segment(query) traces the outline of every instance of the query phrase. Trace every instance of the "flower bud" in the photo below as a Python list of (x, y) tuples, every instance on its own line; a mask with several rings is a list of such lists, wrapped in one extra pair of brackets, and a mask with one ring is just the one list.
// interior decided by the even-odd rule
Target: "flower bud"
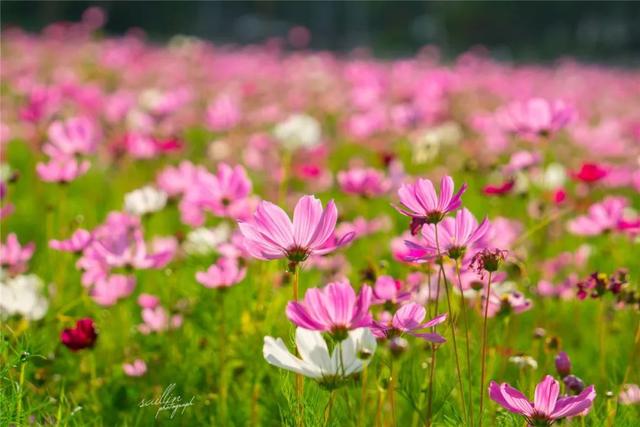
[(580, 393), (584, 390), (585, 386), (583, 381), (578, 377), (574, 375), (569, 375), (563, 378), (564, 385), (575, 394), (579, 394)]
[(408, 347), (408, 343), (407, 340), (401, 337), (395, 337), (389, 341), (389, 348), (391, 353), (394, 357), (398, 357), (406, 351)]
[(566, 352), (559, 352), (555, 359), (555, 363), (556, 369), (558, 373), (561, 377), (565, 377), (571, 374), (571, 363), (569, 358)]

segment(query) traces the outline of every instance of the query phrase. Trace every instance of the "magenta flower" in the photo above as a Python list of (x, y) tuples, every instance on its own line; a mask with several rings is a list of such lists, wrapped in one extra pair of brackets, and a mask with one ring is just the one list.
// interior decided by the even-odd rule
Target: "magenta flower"
[(483, 189), (483, 193), (490, 196), (502, 196), (507, 194), (511, 192), (515, 186), (516, 183), (514, 179), (510, 179), (498, 185), (490, 185), (492, 184), (486, 185)]
[(609, 173), (609, 169), (605, 167), (595, 163), (583, 163), (578, 171), (572, 172), (571, 175), (574, 179), (585, 183), (592, 184), (606, 177)]
[(354, 237), (354, 233), (349, 233), (328, 244), (330, 239), (334, 238), (333, 234), (337, 220), (337, 210), (333, 201), (329, 202), (324, 210), (320, 201), (313, 196), (304, 196), (298, 202), (295, 208), (292, 222), (284, 211), (279, 207), (267, 201), (260, 202), (252, 222), (239, 222), (239, 228), (245, 239), (245, 245), (248, 252), (255, 258), (266, 260), (282, 258), (287, 258), (293, 263), (299, 263), (304, 261), (311, 255), (322, 255), (330, 252), (349, 243)]
[(498, 120), (504, 130), (518, 135), (525, 138), (534, 138), (540, 136), (547, 136), (556, 132), (566, 126), (574, 117), (575, 113), (574, 109), (569, 106), (562, 101), (558, 100), (550, 101), (540, 98), (533, 98), (526, 101), (520, 102), (513, 102), (498, 112)]
[(231, 258), (220, 258), (216, 263), (210, 266), (206, 272), (196, 272), (196, 280), (207, 288), (224, 288), (232, 286), (243, 280), (246, 274), (246, 268), (240, 266), (237, 259)]
[(365, 197), (373, 197), (381, 195), (387, 192), (390, 188), (390, 183), (386, 178), (383, 173), (372, 168), (353, 168), (346, 171), (342, 171), (338, 173), (337, 178), (339, 184), (342, 191), (348, 194), (353, 194)]
[[(433, 252), (437, 252), (439, 245), (440, 252), (448, 254), (452, 259), (457, 259), (463, 257), (467, 249), (479, 241), (485, 234), (489, 230), (490, 224), (487, 217), (479, 224), (471, 212), (464, 208), (457, 212), (455, 219), (450, 217), (446, 218), (439, 224), (429, 224), (422, 229), (422, 235), (426, 244), (423, 246), (412, 241), (404, 242), (408, 247), (415, 251), (423, 251), (428, 254)], [(436, 239), (436, 231), (435, 227), (438, 227), (438, 239)]]
[(62, 343), (73, 352), (86, 348), (90, 348), (94, 346), (98, 335), (95, 329), (93, 320), (90, 318), (84, 318), (77, 321), (74, 328), (67, 328), (62, 331), (60, 338)]
[(362, 327), (368, 327), (371, 323), (371, 316), (369, 312), (372, 294), (370, 286), (363, 286), (358, 297), (347, 279), (330, 283), (322, 289), (316, 288), (311, 288), (307, 290), (303, 301), (290, 301), (286, 308), (286, 314), (290, 321), (300, 327), (311, 330), (331, 333), (339, 340), (346, 338), (347, 331)]
[(35, 244), (31, 242), (25, 245), (21, 245), (15, 233), (11, 233), (7, 235), (6, 243), (0, 242), (0, 266), (8, 268), (11, 273), (18, 274), (23, 272), (26, 270), (28, 261), (31, 259), (35, 250)]
[(92, 239), (92, 234), (88, 231), (84, 229), (77, 229), (68, 240), (49, 240), (49, 247), (56, 250), (67, 252), (80, 252), (88, 246)]
[(192, 181), (186, 187), (184, 197), (180, 204), (180, 209), (184, 219), (191, 225), (200, 225), (204, 220), (204, 212), (209, 211), (218, 216), (227, 217), (240, 220), (248, 218), (251, 213), (253, 206), (252, 199), (248, 198), (252, 189), (252, 185), (243, 167), (239, 165), (232, 167), (224, 163), (220, 163), (216, 175), (212, 174), (205, 170), (198, 170), (193, 174)]
[(593, 385), (586, 388), (577, 396), (559, 398), (559, 383), (548, 374), (536, 387), (535, 392), (534, 402), (530, 402), (521, 392), (505, 383), (499, 384), (493, 381), (489, 384), (489, 394), (491, 399), (509, 411), (524, 416), (530, 426), (549, 426), (557, 420), (582, 414), (589, 411), (596, 396)]
[(447, 213), (454, 211), (462, 205), (461, 196), (467, 187), (464, 183), (459, 191), (454, 194), (454, 181), (449, 175), (442, 178), (440, 186), (440, 195), (438, 196), (431, 181), (427, 179), (418, 179), (414, 184), (403, 184), (398, 191), (398, 195), (403, 206), (397, 210), (401, 213), (412, 218), (410, 228), (413, 235), (417, 234), (424, 224), (435, 224), (441, 221)]
[(36, 171), (41, 180), (47, 182), (67, 183), (86, 173), (90, 166), (90, 162), (87, 160), (78, 161), (75, 157), (57, 157), (52, 159), (47, 163), (43, 163), (41, 162), (36, 165)]
[(427, 322), (423, 322), (426, 315), (426, 311), (424, 307), (413, 302), (404, 305), (397, 310), (390, 322), (376, 322), (372, 328), (372, 331), (376, 337), (383, 338), (391, 338), (406, 333), (430, 342), (437, 343), (443, 343), (447, 340), (439, 334), (430, 332), (419, 332), (429, 328), (434, 327), (444, 322), (447, 317), (446, 313), (437, 316)]
[(143, 294), (140, 294), (137, 300), (138, 305), (143, 308), (153, 309), (157, 307), (160, 303), (160, 301), (158, 297), (154, 295), (145, 293), (141, 293)]

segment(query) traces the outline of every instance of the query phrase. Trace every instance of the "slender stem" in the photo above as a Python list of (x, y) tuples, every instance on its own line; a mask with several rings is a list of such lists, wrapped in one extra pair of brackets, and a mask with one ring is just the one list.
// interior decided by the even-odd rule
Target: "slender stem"
[(459, 291), (461, 296), (461, 300), (460, 304), (464, 327), (465, 328), (466, 358), (468, 381), (469, 405), (470, 426), (474, 426), (473, 411), (472, 382), (471, 358), (470, 345), (469, 325), (466, 300), (465, 300), (460, 271), (460, 261), (456, 259), (456, 272), (458, 280)]
[(464, 391), (457, 347), (455, 325), (453, 317), (453, 313), (451, 305), (450, 292), (445, 272), (444, 272), (442, 255), (440, 251), (438, 236), (438, 228), (436, 223), (435, 228), (435, 236), (438, 256), (438, 260), (440, 268), (440, 272), (443, 278), (448, 310), (449, 313), (448, 318), (451, 330), (454, 353), (459, 389), (460, 389), (461, 403), (463, 415), (463, 419), (467, 420), (466, 403), (464, 396)]
[(376, 406), (376, 410), (375, 421), (374, 425), (377, 427), (381, 424), (380, 420), (381, 416), (381, 409), (382, 393), (380, 387), (378, 387), (377, 391)]
[(367, 365), (363, 369), (361, 376), (362, 387), (361, 390), (361, 402), (358, 420), (357, 425), (359, 426), (363, 425), (367, 398)]
[(329, 399), (326, 406), (325, 405), (324, 416), (324, 426), (327, 426), (330, 419), (334, 401), (335, 399), (335, 390), (332, 390), (330, 393)]
[(485, 390), (485, 375), (486, 361), (487, 339), (488, 310), (491, 287), (492, 272), (489, 272), (488, 279), (487, 291), (485, 301), (482, 338), (482, 346), (481, 369), (480, 395), (479, 418), (479, 427), (482, 427), (483, 407), (484, 398)]
[(26, 361), (21, 361), (20, 373), (19, 378), (19, 389), (17, 403), (17, 408), (16, 412), (17, 416), (16, 420), (21, 424), (22, 416), (22, 408), (23, 390), (25, 371)]
[[(295, 383), (296, 394), (298, 402), (299, 410), (299, 416), (302, 417), (303, 410), (302, 403), (304, 383), (304, 377), (300, 374), (296, 374)], [(298, 289), (299, 281), (299, 272), (300, 268), (298, 263), (295, 263), (292, 265), (293, 269), (293, 300), (297, 302), (299, 295)], [(298, 352), (296, 348), (296, 355), (298, 355)]]
[(227, 340), (225, 326), (225, 310), (224, 306), (225, 298), (225, 289), (220, 289), (218, 294), (219, 302), (219, 308), (221, 315), (219, 326), (219, 365), (220, 383), (220, 415), (222, 419), (226, 419), (227, 399), (227, 395), (225, 375), (226, 374), (225, 369), (226, 358), (225, 349), (225, 343)]
[(396, 414), (395, 399), (396, 375), (394, 367), (394, 363), (393, 358), (390, 363), (390, 381), (388, 387), (389, 398), (389, 402), (391, 409), (391, 417), (393, 425), (397, 426)]
[[(429, 426), (431, 425), (433, 393), (434, 381), (435, 368), (436, 362), (436, 345), (432, 343), (432, 350), (431, 365), (429, 381), (428, 405), (427, 408), (427, 418), (426, 425)], [(438, 278), (437, 285), (435, 303), (435, 313), (439, 312), (438, 311), (439, 300), (440, 290), (440, 274), (438, 274)], [(432, 328), (432, 332), (435, 332), (435, 328), (436, 327)]]
[(599, 304), (600, 302), (599, 317), (598, 321), (599, 327), (599, 355), (598, 353), (599, 361), (599, 368), (600, 380), (604, 382), (607, 377), (605, 370), (606, 344), (605, 346), (606, 338), (605, 340), (606, 320), (605, 318), (606, 310), (605, 300), (601, 298)]
[(640, 342), (640, 322), (639, 320), (636, 330), (635, 335), (634, 342), (628, 364), (625, 371), (622, 384), (626, 384), (628, 380), (632, 370), (633, 365), (636, 360), (636, 356)]
[(278, 199), (280, 204), (283, 205), (286, 200), (287, 187), (289, 176), (289, 169), (290, 169), (292, 153), (288, 149), (283, 153), (282, 162), (282, 175), (278, 190)]

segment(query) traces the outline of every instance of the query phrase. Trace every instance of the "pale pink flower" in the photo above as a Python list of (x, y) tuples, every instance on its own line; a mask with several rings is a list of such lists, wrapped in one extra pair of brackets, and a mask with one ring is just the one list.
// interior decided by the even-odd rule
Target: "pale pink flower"
[(143, 294), (140, 294), (137, 300), (138, 305), (142, 308), (151, 309), (153, 309), (157, 307), (160, 303), (160, 301), (158, 297), (154, 295), (145, 293), (141, 293)]
[(87, 160), (82, 160), (80, 161), (73, 157), (57, 157), (50, 160), (49, 163), (43, 163), (41, 162), (36, 165), (36, 171), (41, 180), (47, 182), (68, 183), (85, 174), (90, 166), (90, 162)]
[(290, 321), (300, 327), (311, 330), (329, 332), (335, 335), (337, 339), (342, 339), (348, 330), (369, 326), (371, 322), (371, 316), (369, 310), (371, 302), (372, 292), (370, 286), (363, 286), (358, 297), (347, 279), (330, 283), (325, 288), (311, 288), (306, 291), (303, 301), (289, 301), (286, 310), (286, 314)]
[(399, 308), (393, 316), (390, 322), (376, 322), (372, 329), (375, 336), (381, 338), (389, 338), (406, 333), (433, 343), (443, 343), (447, 341), (439, 334), (432, 332), (419, 332), (426, 329), (434, 327), (444, 322), (447, 317), (446, 313), (437, 316), (433, 319), (427, 322), (423, 322), (426, 315), (426, 311), (424, 307), (411, 301)]
[(636, 384), (624, 384), (619, 394), (619, 403), (623, 405), (635, 405), (640, 404), (640, 387)]
[(337, 176), (338, 182), (343, 192), (350, 194), (354, 194), (366, 197), (373, 197), (381, 195), (387, 192), (390, 188), (390, 183), (386, 178), (383, 173), (372, 168), (353, 168), (349, 170), (339, 172)]
[(221, 95), (207, 108), (206, 117), (206, 121), (210, 129), (216, 131), (224, 131), (232, 129), (240, 123), (242, 115), (239, 103), (235, 97), (228, 95)]
[(534, 401), (530, 402), (522, 393), (506, 383), (498, 384), (492, 380), (489, 386), (489, 397), (504, 408), (513, 413), (519, 414), (525, 417), (529, 425), (550, 425), (559, 419), (581, 415), (589, 411), (596, 396), (595, 390), (593, 385), (586, 388), (577, 396), (565, 397), (559, 397), (560, 389), (559, 383), (548, 374), (536, 387)]
[(120, 299), (128, 297), (133, 291), (135, 287), (135, 277), (118, 274), (114, 274), (96, 281), (91, 289), (90, 295), (97, 304), (104, 306), (110, 306), (115, 304)]
[(166, 309), (159, 305), (153, 308), (144, 308), (142, 311), (142, 318), (144, 323), (138, 326), (139, 331), (146, 335), (152, 332), (162, 332), (171, 329), (175, 329), (181, 326), (182, 322), (182, 316), (178, 315), (174, 315), (170, 316)]
[(56, 250), (68, 252), (80, 252), (86, 248), (92, 240), (92, 233), (84, 229), (77, 229), (68, 240), (57, 240), (53, 239), (49, 241), (49, 247)]
[(239, 228), (245, 238), (245, 247), (253, 257), (266, 260), (286, 258), (295, 263), (303, 262), (311, 255), (323, 255), (349, 243), (353, 238), (353, 232), (341, 237), (327, 247), (326, 244), (332, 239), (337, 220), (337, 210), (333, 201), (329, 202), (324, 210), (320, 201), (313, 196), (303, 196), (296, 205), (292, 222), (282, 208), (263, 200), (259, 205), (251, 222), (239, 222)]
[[(437, 224), (428, 224), (422, 228), (422, 236), (426, 244), (422, 245), (420, 244), (416, 245), (412, 240), (405, 243), (413, 250), (417, 251), (421, 250), (426, 253), (437, 252), (438, 248), (443, 253), (447, 253), (452, 259), (457, 259), (465, 255), (466, 251), (480, 240), (488, 230), (490, 226), (488, 219), (486, 218), (479, 224), (471, 212), (464, 208), (457, 212), (455, 218), (448, 217)], [(436, 236), (436, 227), (438, 227), (437, 232), (437, 239)]]
[(398, 208), (399, 212), (412, 218), (410, 227), (412, 234), (416, 235), (424, 224), (435, 224), (441, 221), (447, 213), (454, 211), (462, 205), (461, 196), (467, 187), (464, 183), (459, 191), (454, 194), (454, 180), (449, 176), (444, 176), (441, 181), (440, 188), (440, 195), (438, 196), (432, 183), (430, 180), (419, 178), (414, 184), (403, 184), (397, 192), (403, 207)]
[(43, 147), (44, 153), (53, 158), (70, 157), (79, 154), (85, 155), (92, 154), (97, 149), (98, 130), (91, 119), (84, 117), (76, 117), (63, 121), (55, 121), (49, 126), (48, 133), (48, 141)]
[(382, 275), (377, 278), (373, 287), (372, 304), (383, 304), (388, 302), (394, 304), (406, 301), (411, 298), (411, 293), (403, 289), (403, 282), (387, 275)]
[(512, 175), (521, 170), (527, 169), (540, 163), (541, 159), (540, 154), (536, 152), (526, 151), (518, 151), (512, 155), (508, 164), (504, 168), (504, 172), (508, 175)]
[(525, 138), (533, 138), (541, 136), (548, 136), (560, 130), (573, 120), (575, 114), (575, 110), (560, 100), (549, 101), (541, 98), (533, 98), (526, 101), (517, 101), (510, 104), (498, 112), (498, 120), (505, 131), (517, 134)]
[(246, 274), (246, 268), (240, 266), (237, 259), (231, 258), (220, 258), (216, 263), (210, 266), (206, 272), (196, 272), (196, 280), (207, 288), (224, 288), (232, 286), (243, 280)]
[(144, 375), (147, 371), (147, 366), (144, 361), (140, 359), (136, 359), (131, 363), (125, 363), (122, 365), (124, 373), (128, 376), (133, 377), (139, 377)]
[(610, 196), (601, 201), (590, 206), (586, 215), (580, 216), (568, 222), (568, 229), (572, 234), (589, 236), (602, 234), (604, 232), (618, 229), (619, 224), (624, 220), (624, 210), (628, 204), (627, 198)]
[(35, 250), (35, 244), (31, 242), (23, 246), (19, 242), (16, 234), (14, 233), (7, 234), (6, 243), (3, 244), (0, 240), (0, 265), (5, 268), (8, 268), (10, 272), (17, 274), (26, 271), (28, 261), (31, 259)]

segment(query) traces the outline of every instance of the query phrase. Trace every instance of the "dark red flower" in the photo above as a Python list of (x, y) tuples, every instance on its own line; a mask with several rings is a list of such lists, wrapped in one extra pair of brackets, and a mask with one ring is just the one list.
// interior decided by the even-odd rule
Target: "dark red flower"
[(608, 173), (608, 170), (606, 168), (595, 163), (584, 163), (577, 172), (574, 172), (571, 174), (574, 179), (587, 183), (593, 183), (598, 181), (605, 177)]
[(515, 180), (511, 179), (499, 185), (489, 185), (485, 186), (483, 190), (484, 194), (489, 195), (504, 195), (510, 192), (514, 188), (515, 184)]
[(86, 348), (90, 348), (94, 346), (97, 338), (97, 333), (95, 329), (93, 320), (89, 318), (84, 318), (77, 321), (75, 328), (65, 328), (61, 334), (61, 342), (72, 351), (77, 351)]

